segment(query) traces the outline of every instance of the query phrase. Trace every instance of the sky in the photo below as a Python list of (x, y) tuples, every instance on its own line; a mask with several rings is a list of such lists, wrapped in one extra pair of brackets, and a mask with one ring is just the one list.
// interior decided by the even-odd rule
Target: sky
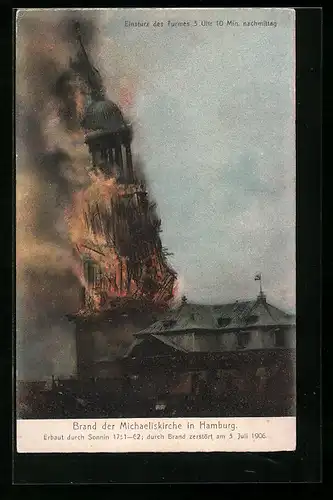
[[(259, 283), (254, 280), (254, 275), (261, 271), (263, 288), (271, 302), (289, 310), (295, 309), (295, 189), (294, 10), (286, 9), (158, 10), (120, 10), (104, 12), (100, 26), (104, 44), (95, 56), (105, 74), (110, 97), (116, 97), (113, 82), (123, 80), (135, 83), (135, 101), (129, 111), (135, 131), (133, 149), (144, 164), (151, 194), (157, 201), (163, 229), (163, 244), (174, 254), (170, 261), (179, 274), (181, 291), (191, 300), (202, 303), (215, 303), (256, 297)], [(243, 26), (243, 21), (273, 21), (277, 26)], [(150, 27), (124, 27), (125, 21), (150, 21)], [(167, 20), (190, 21), (191, 27), (168, 27)], [(164, 21), (164, 28), (152, 27), (154, 20)], [(227, 19), (238, 22), (239, 26), (226, 26)], [(213, 22), (212, 26), (201, 26), (200, 20)], [(217, 20), (224, 20), (224, 27), (215, 25)], [(199, 26), (193, 26), (196, 19)]]

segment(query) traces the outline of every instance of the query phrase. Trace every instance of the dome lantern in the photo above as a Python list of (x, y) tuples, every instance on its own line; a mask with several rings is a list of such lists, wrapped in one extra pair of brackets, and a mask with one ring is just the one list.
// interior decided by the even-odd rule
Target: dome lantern
[(93, 167), (101, 170), (105, 175), (117, 177), (119, 181), (133, 183), (133, 170), (131, 149), (132, 131), (130, 126), (125, 120), (121, 111), (116, 104), (108, 100), (101, 100), (99, 101), (93, 101), (88, 107), (82, 121), (82, 126), (85, 132), (85, 141), (89, 148), (92, 158)]
[(89, 148), (92, 159), (93, 169), (102, 171), (104, 175), (111, 177), (116, 177), (118, 181), (125, 183), (132, 183), (134, 179), (131, 148), (132, 134), (131, 126), (126, 122), (121, 111), (117, 105), (105, 97), (105, 90), (99, 72), (91, 64), (82, 42), (78, 23), (77, 22), (75, 27), (79, 48), (79, 52), (76, 61), (72, 61), (72, 69), (78, 73), (85, 81), (89, 90), (90, 102), (86, 109), (82, 120), (81, 125), (85, 133), (85, 141)]

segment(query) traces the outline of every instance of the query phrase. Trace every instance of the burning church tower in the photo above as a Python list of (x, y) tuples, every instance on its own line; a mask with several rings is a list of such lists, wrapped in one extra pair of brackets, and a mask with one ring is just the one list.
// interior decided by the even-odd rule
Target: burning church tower
[(82, 43), (79, 28), (76, 24), (79, 52), (77, 59), (71, 63), (71, 71), (79, 83), (80, 92), (76, 94), (76, 104), (81, 110), (80, 126), (85, 136), (85, 143), (90, 152), (91, 164), (87, 165), (90, 181), (86, 188), (75, 194), (71, 211), (68, 218), (70, 236), (80, 269), (79, 273), (82, 286), (82, 305), (80, 311), (67, 317), (76, 324), (77, 368), (79, 378), (109, 376), (120, 348), (132, 342), (132, 334), (150, 324), (154, 318), (169, 307), (173, 298), (176, 281), (176, 274), (167, 263), (167, 252), (163, 247), (159, 236), (161, 223), (156, 213), (154, 204), (149, 201), (144, 181), (136, 171), (131, 149), (132, 129), (117, 105), (107, 99), (100, 75), (90, 62)]

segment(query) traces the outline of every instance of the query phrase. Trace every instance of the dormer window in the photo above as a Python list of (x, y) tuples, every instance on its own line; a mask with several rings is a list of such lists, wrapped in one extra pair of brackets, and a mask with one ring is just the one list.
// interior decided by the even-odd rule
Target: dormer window
[(250, 315), (246, 320), (246, 324), (254, 324), (258, 321), (259, 317), (258, 315)]
[(164, 320), (163, 322), (163, 326), (166, 328), (171, 328), (176, 324), (176, 320)]
[(226, 327), (230, 324), (231, 320), (231, 318), (225, 318), (221, 317), (217, 319), (217, 323), (220, 328), (224, 328)]

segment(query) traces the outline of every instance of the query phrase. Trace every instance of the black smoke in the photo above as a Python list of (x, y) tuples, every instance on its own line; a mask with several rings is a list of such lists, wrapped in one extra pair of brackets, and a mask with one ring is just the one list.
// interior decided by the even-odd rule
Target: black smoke
[[(17, 204), (17, 297), (18, 378), (44, 378), (61, 369), (61, 354), (66, 344), (66, 336), (72, 335), (72, 327), (63, 319), (65, 314), (77, 309), (79, 284), (72, 268), (73, 253), (65, 227), (64, 215), (66, 208), (70, 205), (73, 192), (81, 186), (75, 175), (68, 175), (74, 168), (75, 159), (70, 146), (70, 132), (77, 129), (79, 125), (75, 102), (74, 73), (70, 66), (77, 49), (75, 29), (79, 20), (82, 40), (88, 48), (94, 43), (96, 30), (93, 21), (84, 19), (80, 16), (62, 17), (30, 12), (23, 12), (17, 19), (16, 131), (17, 153), (17, 185), (18, 199), (28, 195), (29, 203), (24, 205)], [(59, 121), (59, 125), (55, 132), (58, 138), (47, 133), (48, 125), (53, 120)], [(33, 189), (27, 184), (33, 179)], [(40, 354), (45, 348), (45, 355)], [(24, 236), (28, 228), (28, 236)]]

